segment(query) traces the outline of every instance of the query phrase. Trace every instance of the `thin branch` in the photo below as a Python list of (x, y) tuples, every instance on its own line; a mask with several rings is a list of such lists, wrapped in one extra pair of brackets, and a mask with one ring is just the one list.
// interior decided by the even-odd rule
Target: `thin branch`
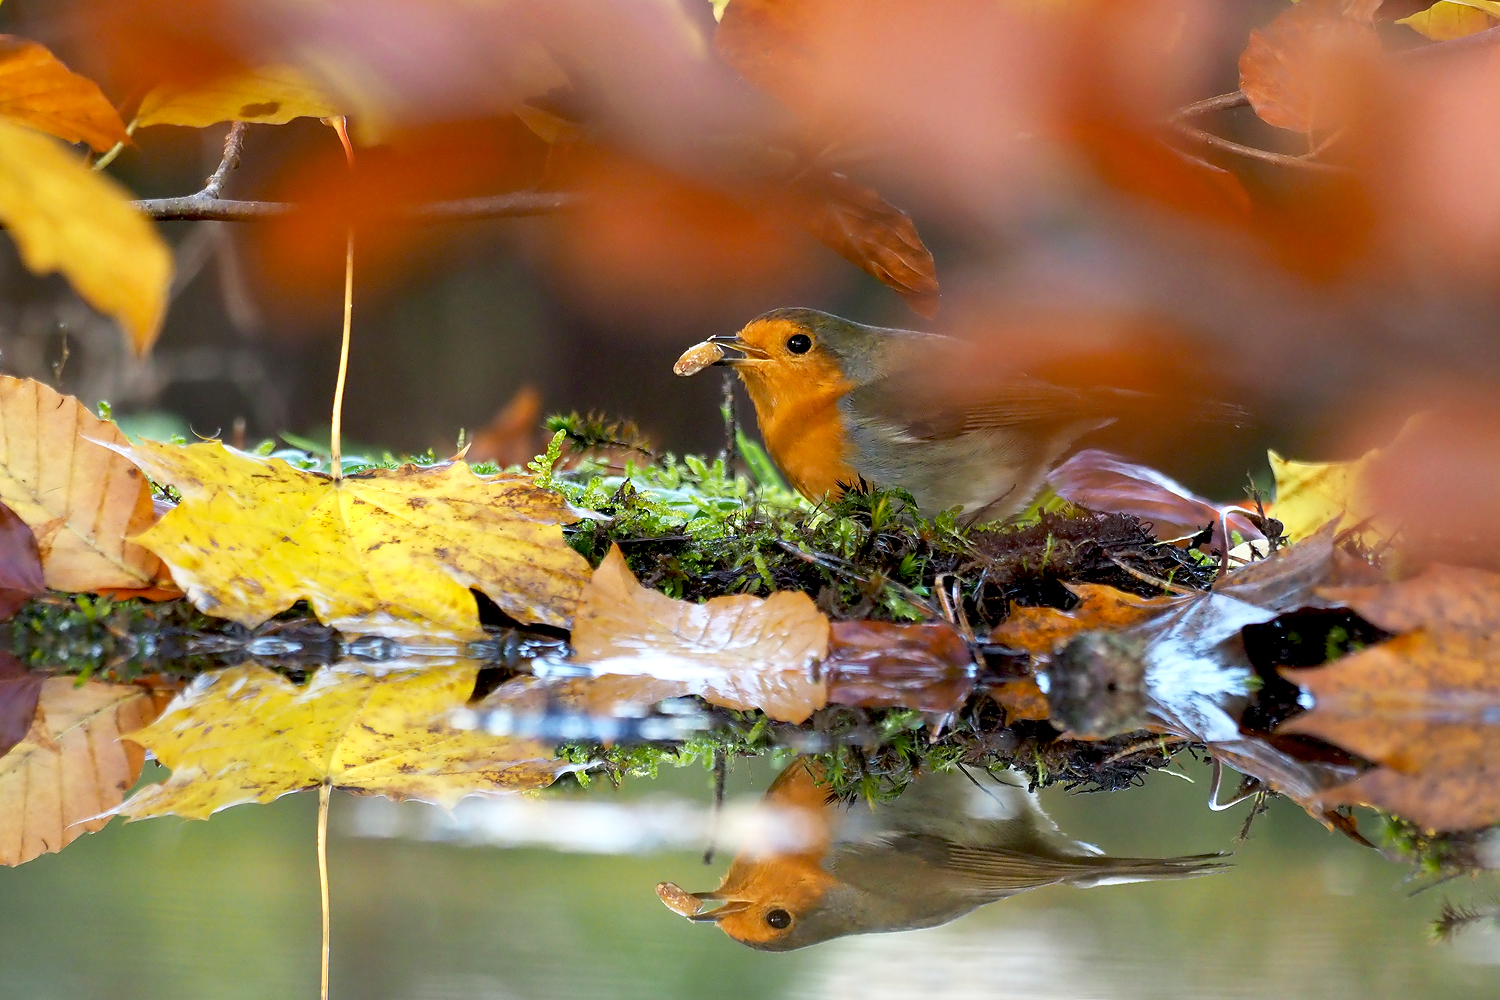
[(222, 192), (229, 173), (238, 167), (242, 154), (245, 129), (245, 122), (234, 122), (226, 136), (223, 156), (220, 163), (211, 176), (206, 180), (205, 185), (199, 195), (206, 199), (218, 199)]
[[(582, 200), (578, 194), (569, 192), (516, 192), (501, 195), (406, 206), (392, 206), (387, 212), (392, 222), (427, 224), (495, 218), (512, 218), (550, 214), (574, 208)], [(190, 196), (134, 201), (135, 207), (154, 219), (161, 221), (206, 221), (251, 222), (277, 218), (311, 208), (297, 203), (225, 199), (207, 196), (202, 191)]]
[(1325, 174), (1345, 174), (1349, 172), (1348, 168), (1295, 156), (1277, 153), (1248, 146), (1225, 139), (1174, 118), (1166, 124), (1185, 139), (1222, 152), (1279, 166), (1295, 168)]
[(1236, 91), (1204, 99), (1179, 109), (1172, 117), (1173, 122), (1206, 114), (1250, 105), (1248, 97), (1240, 91)]
[(1474, 34), (1415, 47), (1393, 54), (1392, 59), (1404, 62), (1420, 62), (1432, 57), (1446, 56), (1488, 46), (1500, 45), (1500, 25)]

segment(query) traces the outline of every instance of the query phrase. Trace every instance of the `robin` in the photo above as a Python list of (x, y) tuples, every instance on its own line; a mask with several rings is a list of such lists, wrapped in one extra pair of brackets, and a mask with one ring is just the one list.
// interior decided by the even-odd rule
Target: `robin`
[[(919, 775), (896, 800), (868, 807), (829, 802), (822, 770), (812, 757), (795, 760), (774, 782), (765, 796), (769, 805), (804, 811), (815, 834), (799, 853), (736, 857), (715, 891), (689, 894), (671, 883), (658, 884), (657, 893), (670, 908), (694, 921), (712, 921), (735, 940), (762, 950), (791, 950), (845, 935), (924, 928), (949, 922), (983, 905), (1041, 886), (1063, 884), (1081, 887), (1137, 881), (1190, 878), (1220, 871), (1226, 867), (1218, 854), (1159, 859), (1106, 857), (1092, 846), (1067, 838), (1042, 811), (1020, 775), (1008, 771), (987, 781), (950, 772)], [(703, 912), (708, 900), (721, 904)]]
[(808, 308), (774, 309), (752, 321), (736, 334), (714, 336), (686, 351), (673, 370), (687, 376), (711, 366), (731, 366), (748, 390), (766, 448), (794, 488), (813, 502), (863, 484), (908, 491), (925, 517), (958, 507), (969, 521), (1002, 520), (1023, 509), (1041, 486), (1049, 469), (1080, 435), (1107, 425), (1149, 399), (1145, 394), (1112, 388), (1077, 389), (1022, 376), (974, 378), (977, 360), (966, 343), (939, 334), (868, 326)]

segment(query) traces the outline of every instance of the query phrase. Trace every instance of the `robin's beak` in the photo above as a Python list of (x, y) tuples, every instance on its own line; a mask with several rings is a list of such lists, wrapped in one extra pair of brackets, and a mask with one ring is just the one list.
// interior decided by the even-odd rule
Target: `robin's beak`
[(768, 356), (766, 352), (741, 340), (738, 335), (714, 335), (707, 338), (706, 342), (714, 344), (726, 350), (739, 351), (739, 357), (726, 356), (714, 362), (713, 366), (733, 366), (766, 360)]
[(735, 899), (725, 899), (722, 893), (716, 891), (692, 894), (699, 901), (723, 900), (721, 905), (714, 909), (689, 915), (688, 919), (697, 922), (716, 922), (731, 914), (743, 911), (751, 905), (749, 900)]
[[(721, 890), (698, 893), (689, 893), (672, 883), (663, 882), (657, 886), (657, 893), (664, 903), (675, 912), (695, 922), (716, 922), (733, 913), (739, 912), (749, 907), (750, 900), (731, 898)], [(708, 911), (702, 911), (704, 901), (720, 901), (723, 905)]]

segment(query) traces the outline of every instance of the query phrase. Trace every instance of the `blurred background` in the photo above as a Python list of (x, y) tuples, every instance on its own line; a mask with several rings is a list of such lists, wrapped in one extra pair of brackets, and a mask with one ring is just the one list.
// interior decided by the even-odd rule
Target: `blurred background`
[[(1018, 19), (1029, 4), (942, 3), (920, 20), (855, 39), (868, 59), (890, 63), (885, 85), (861, 76), (792, 94), (749, 87), (711, 51), (714, 6), (704, 0), (642, 0), (616, 13), (614, 26), (564, 3), (557, 22), (531, 26), (572, 73), (533, 101), (581, 120), (590, 152), (567, 157), (491, 107), (498, 99), (473, 79), (504, 75), (505, 52), (458, 50), (453, 36), (480, 30), (443, 2), (289, 5), (205, 4), (178, 18), (154, 1), (21, 3), (0, 10), (5, 29), (43, 41), (128, 109), (151, 80), (299, 54), (328, 81), (385, 72), (416, 93), (399, 122), (357, 153), (371, 180), (349, 184), (335, 135), (314, 119), (251, 127), (227, 196), (287, 199), (330, 208), (284, 224), (164, 222), (179, 262), (171, 312), (156, 350), (131, 359), (110, 324), (79, 303), (60, 279), (35, 279), (0, 249), (0, 364), (10, 373), (41, 377), (144, 426), (227, 437), (240, 419), (252, 441), (283, 431), (326, 438), (340, 319), (343, 220), (361, 226), (345, 431), (356, 442), (407, 453), (444, 447), (486, 425), (524, 385), (536, 387), (542, 412), (597, 410), (638, 421), (661, 447), (703, 452), (721, 441), (716, 373), (678, 380), (669, 365), (686, 345), (778, 306), (807, 304), (873, 323), (946, 330), (992, 345), (996, 369), (1149, 388), (1167, 401), (1155, 424), (1113, 428), (1083, 443), (1115, 449), (1229, 499), (1240, 497), (1267, 444), (1305, 458), (1345, 457), (1390, 440), (1408, 413), (1434, 400), (1484, 394), (1495, 371), (1494, 194), (1474, 186), (1454, 192), (1428, 173), (1401, 182), (1454, 194), (1467, 247), (1435, 208), (1417, 240), (1393, 179), (1298, 170), (1161, 138), (1160, 120), (1198, 98), (1234, 91), (1248, 33), (1288, 8), (1282, 0), (1187, 4), (1154, 0), (1126, 13), (1095, 3), (1058, 4), (1071, 18), (1038, 27)], [(935, 264), (942, 308), (930, 320), (818, 239), (771, 162), (783, 154), (846, 174), (910, 216)], [(143, 127), (109, 170), (143, 197), (191, 193), (218, 163), (227, 124), (201, 129)], [(375, 205), (540, 188), (588, 190), (593, 208), (548, 217), (405, 226), (372, 223)], [(1249, 406), (1258, 424), (1242, 432), (1182, 419), (1169, 405), (1176, 394), (1213, 395)], [(1268, 127), (1243, 107), (1201, 124), (1252, 146), (1296, 150), (1306, 138)], [(1419, 5), (1391, 0), (1376, 27), (1390, 50), (1424, 41), (1394, 18)], [(1444, 148), (1410, 167), (1482, 175), (1465, 148)], [(1381, 150), (1336, 146), (1350, 157), (1397, 159), (1393, 139)], [(1470, 89), (1461, 110), (1481, 120), (1491, 97)], [(1485, 139), (1451, 120), (1450, 141)], [(828, 73), (853, 56), (833, 49)], [(431, 30), (403, 37), (409, 19)], [(1392, 101), (1390, 116), (1421, 113)], [(859, 127), (829, 128), (836, 113)]]

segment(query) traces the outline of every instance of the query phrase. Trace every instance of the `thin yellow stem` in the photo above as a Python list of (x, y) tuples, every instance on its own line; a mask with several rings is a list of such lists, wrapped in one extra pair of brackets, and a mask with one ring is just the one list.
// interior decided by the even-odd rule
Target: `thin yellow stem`
[(354, 235), (351, 227), (347, 234), (342, 337), (331, 424), (331, 472), (334, 479), (340, 479), (342, 475), (341, 454), (341, 418), (348, 363), (352, 324), (352, 305), (354, 262)]
[(327, 823), (332, 784), (325, 782), (320, 786), (317, 837), (317, 850), (319, 869), (322, 924), (321, 969), (320, 1000), (329, 1000), (329, 966), (331, 930), (327, 857)]
[[(352, 307), (354, 256), (354, 233), (351, 225), (347, 232), (342, 334), (339, 365), (332, 413), (330, 443), (332, 477), (337, 480), (342, 478), (341, 447), (341, 435), (342, 411), (352, 327)], [(346, 118), (340, 117), (324, 120), (336, 130), (344, 150), (348, 165), (352, 169), (354, 162), (353, 148), (348, 136)]]

